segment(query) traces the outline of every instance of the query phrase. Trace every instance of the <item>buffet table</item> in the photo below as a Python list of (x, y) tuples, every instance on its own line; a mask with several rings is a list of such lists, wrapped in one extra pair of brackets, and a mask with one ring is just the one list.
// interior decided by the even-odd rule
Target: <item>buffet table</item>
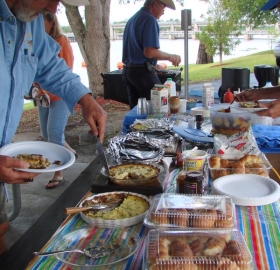
[[(254, 260), (257, 269), (262, 269), (273, 270), (280, 269), (280, 262), (279, 258), (280, 248), (280, 232), (279, 228), (280, 220), (280, 203), (279, 201), (269, 205), (256, 207), (236, 206), (236, 213), (237, 227), (242, 233)], [(148, 232), (148, 228), (141, 223), (133, 225), (133, 229), (138, 233), (141, 238), (141, 242), (137, 252), (124, 266), (115, 269), (132, 269), (130, 270), (142, 269), (142, 261), (145, 237)], [(87, 225), (78, 214), (68, 216), (48, 242), (43, 247), (40, 251), (50, 251), (52, 248), (52, 244), (59, 235), (64, 234), (73, 229)], [(55, 256), (50, 256), (48, 257), (35, 257), (31, 260), (26, 269), (71, 269), (57, 260)], [(165, 178), (164, 188), (165, 192), (173, 193), (175, 190), (175, 180), (180, 169), (175, 169)], [(92, 192), (86, 192), (85, 197), (92, 195)]]

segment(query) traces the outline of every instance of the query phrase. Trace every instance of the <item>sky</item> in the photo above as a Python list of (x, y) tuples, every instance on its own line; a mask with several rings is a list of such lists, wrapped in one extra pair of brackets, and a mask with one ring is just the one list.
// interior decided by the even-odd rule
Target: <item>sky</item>
[[(207, 6), (206, 2), (199, 0), (185, 0), (185, 4), (182, 8), (175, 0), (173, 0), (176, 7), (175, 11), (168, 8), (167, 7), (164, 14), (161, 18), (161, 20), (177, 19), (181, 20), (181, 10), (186, 9), (191, 9), (191, 15), (192, 19), (200, 20), (200, 14), (206, 14)], [(143, 6), (144, 1), (136, 2), (134, 5), (132, 0), (130, 4), (120, 5), (117, 0), (111, 0), (110, 17), (110, 21), (111, 23), (120, 21), (127, 20)], [(62, 13), (58, 14), (58, 17), (60, 25), (63, 26), (69, 25), (68, 21), (63, 11)]]

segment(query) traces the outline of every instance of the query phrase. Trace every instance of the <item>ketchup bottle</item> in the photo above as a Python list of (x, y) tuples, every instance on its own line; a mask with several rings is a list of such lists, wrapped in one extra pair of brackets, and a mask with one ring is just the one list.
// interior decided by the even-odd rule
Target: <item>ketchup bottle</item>
[(229, 87), (227, 91), (224, 95), (223, 100), (224, 103), (231, 103), (233, 101), (234, 97), (234, 96), (231, 92)]

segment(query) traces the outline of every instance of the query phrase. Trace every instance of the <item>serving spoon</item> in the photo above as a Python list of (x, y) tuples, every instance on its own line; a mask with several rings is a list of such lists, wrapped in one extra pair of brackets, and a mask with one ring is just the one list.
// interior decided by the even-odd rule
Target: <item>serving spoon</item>
[(121, 204), (123, 200), (106, 204), (98, 204), (89, 206), (81, 207), (73, 207), (65, 208), (64, 213), (67, 214), (72, 214), (80, 212), (83, 212), (89, 210), (110, 210), (115, 208)]
[(70, 249), (54, 251), (46, 252), (33, 252), (33, 255), (38, 256), (48, 256), (57, 254), (68, 253), (79, 253), (83, 254), (92, 259), (101, 258), (110, 254), (120, 247), (120, 245), (114, 244), (113, 245), (107, 246), (103, 245), (89, 248), (82, 250), (78, 249), (74, 249), (70, 250)]

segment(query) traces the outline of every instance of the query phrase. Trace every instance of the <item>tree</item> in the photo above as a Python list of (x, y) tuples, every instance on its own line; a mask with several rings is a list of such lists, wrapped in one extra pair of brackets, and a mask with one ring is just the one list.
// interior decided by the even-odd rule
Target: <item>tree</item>
[[(238, 28), (237, 20), (233, 15), (232, 17), (230, 9), (225, 9), (220, 0), (209, 0), (209, 9), (207, 13), (207, 24), (200, 33), (196, 33), (196, 36), (205, 47), (207, 54), (211, 56), (218, 55), (220, 60), (220, 64), (222, 64), (222, 58), (223, 54), (229, 55), (236, 45), (240, 43), (240, 39), (234, 39), (234, 37), (237, 38), (241, 33)], [(205, 15), (201, 17), (205, 19)]]
[[(100, 74), (108, 72), (110, 69), (110, 29), (109, 20), (111, 0), (88, 0), (89, 4), (85, 6), (84, 19), (80, 13), (78, 7), (69, 5), (62, 0), (62, 2), (65, 7), (68, 20), (74, 34), (87, 67), (89, 82), (89, 88), (92, 92), (94, 97), (99, 95), (103, 96), (104, 92), (102, 84), (102, 78)], [(131, 0), (118, 0), (119, 4), (130, 4)], [(175, 0), (182, 6), (185, 0)], [(142, 0), (133, 0), (132, 4), (138, 1), (144, 1)], [(85, 2), (84, 0), (80, 2)]]
[(109, 19), (110, 6), (111, 0), (88, 0), (90, 5), (85, 6), (84, 14), (85, 24), (77, 6), (73, 6), (63, 3), (66, 9), (66, 15), (74, 34), (87, 67), (87, 71), (89, 80), (89, 88), (92, 92), (94, 97), (101, 95), (102, 97), (104, 90), (102, 84), (103, 80), (100, 74), (109, 71), (110, 38)]

